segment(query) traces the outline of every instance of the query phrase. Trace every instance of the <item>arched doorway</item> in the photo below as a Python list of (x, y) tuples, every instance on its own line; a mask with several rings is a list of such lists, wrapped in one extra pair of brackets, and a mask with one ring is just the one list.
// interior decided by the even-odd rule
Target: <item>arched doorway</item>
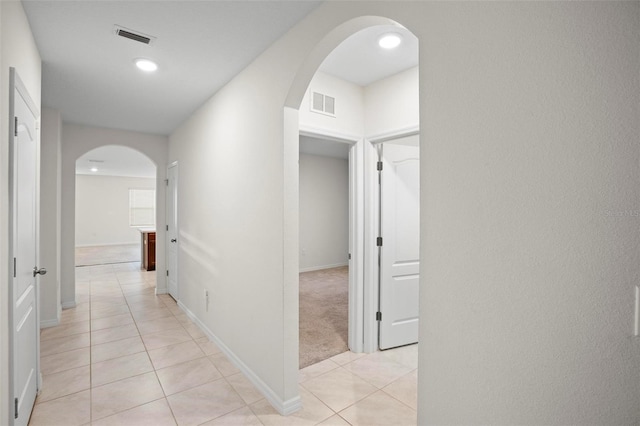
[[(108, 145), (89, 151), (76, 160), (76, 191), (75, 262), (77, 274), (87, 270), (111, 269), (119, 271), (155, 270), (156, 184), (157, 167), (148, 157), (136, 150), (126, 147), (114, 145)], [(152, 284), (155, 289), (156, 282), (154, 278)]]
[[(155, 181), (156, 188), (161, 188), (164, 184), (166, 173), (164, 166), (166, 162), (166, 137), (142, 134), (134, 132), (85, 126), (65, 123), (63, 127), (63, 142), (61, 164), (61, 237), (60, 257), (61, 271), (61, 303), (63, 308), (70, 308), (76, 306), (75, 263), (76, 219), (76, 161), (83, 156), (94, 149), (113, 145), (116, 140), (118, 146), (128, 148), (136, 151), (150, 160), (156, 166)], [(156, 238), (156, 269), (165, 270), (165, 247), (164, 243), (165, 233), (163, 228), (158, 228)], [(155, 196), (156, 207), (155, 218), (156, 223), (165, 223), (165, 191), (157, 190)], [(166, 293), (166, 281), (160, 273), (157, 277), (155, 293)]]
[[(364, 298), (369, 297), (375, 309), (378, 298), (378, 268), (370, 262), (380, 254), (386, 257), (390, 250), (364, 244), (365, 235), (374, 240), (381, 235), (378, 214), (381, 207), (377, 180), (384, 176), (389, 182), (391, 170), (375, 172), (381, 147), (401, 137), (418, 134), (418, 40), (409, 30), (396, 24), (369, 26), (350, 36), (327, 56), (312, 79), (299, 109), (301, 138), (300, 161), (300, 237), (301, 271), (309, 270), (310, 262), (307, 252), (315, 249), (335, 263), (338, 259), (327, 257), (327, 250), (344, 251), (349, 265), (349, 349), (354, 352), (371, 352), (378, 348), (378, 328), (376, 322), (365, 320), (376, 316), (364, 314)], [(329, 191), (340, 193), (342, 189), (328, 184), (316, 184), (314, 194), (309, 194), (308, 184), (302, 185), (303, 176), (307, 180), (307, 164), (311, 162), (331, 164), (329, 159), (336, 156), (347, 159), (350, 181), (342, 191), (349, 187), (349, 214), (341, 220), (335, 220), (335, 212), (342, 204), (338, 201), (316, 205), (313, 213), (318, 242), (317, 247), (305, 237), (310, 233), (309, 214), (303, 207), (309, 197), (322, 197)], [(328, 346), (312, 359), (321, 359), (321, 354), (339, 350), (337, 343), (348, 341), (346, 334), (335, 337), (341, 329), (338, 323), (329, 328), (329, 333), (313, 329), (309, 332), (306, 312), (309, 278), (322, 277), (322, 272), (305, 273), (300, 276), (305, 285), (300, 291), (300, 347), (301, 367), (305, 366), (304, 360), (308, 360), (309, 337), (314, 335), (314, 345), (324, 344)], [(411, 293), (400, 306), (385, 306), (386, 313), (381, 322), (384, 338), (390, 331), (396, 334), (397, 327), (385, 327), (395, 322), (390, 311), (397, 308), (399, 316), (410, 331), (405, 338), (391, 340), (407, 344), (417, 341), (417, 319), (408, 324), (407, 319), (417, 317), (417, 272), (409, 285), (403, 270), (403, 294), (410, 287)], [(416, 227), (410, 238), (413, 248), (410, 258), (402, 258), (402, 264), (411, 263), (415, 272), (419, 264), (417, 245), (418, 227), (416, 223), (419, 210), (417, 163), (414, 158), (414, 204), (411, 227)], [(324, 290), (322, 281), (313, 280), (313, 309), (311, 315), (317, 324), (323, 324), (323, 318), (314, 313), (323, 302), (316, 296)], [(332, 289), (321, 312), (335, 311), (335, 305), (347, 304), (346, 300), (336, 300), (336, 292)], [(344, 232), (343, 238), (349, 237), (348, 249), (331, 245), (329, 236), (336, 232)], [(380, 291), (393, 287), (390, 274), (381, 274)], [(380, 44), (388, 37), (395, 37), (399, 44), (391, 49)], [(344, 146), (345, 155), (336, 155), (336, 144)], [(336, 175), (335, 171), (321, 179), (327, 180)], [(346, 311), (332, 314), (346, 318)], [(329, 111), (318, 110), (318, 106), (328, 106)], [(327, 216), (336, 222), (325, 224)], [(389, 236), (392, 226), (384, 232)], [(391, 297), (396, 299), (401, 295), (395, 294)], [(370, 332), (365, 335), (365, 326)]]
[[(287, 185), (291, 178), (298, 178), (297, 162), (287, 161), (287, 157), (297, 160), (299, 155), (297, 138), (301, 131), (312, 127), (315, 134), (329, 136), (333, 139), (356, 140), (351, 149), (353, 162), (350, 166), (354, 173), (350, 185), (352, 189), (351, 200), (350, 258), (349, 315), (349, 345), (358, 352), (375, 352), (378, 348), (378, 321), (379, 316), (378, 259), (379, 253), (377, 245), (380, 218), (379, 213), (379, 192), (373, 184), (378, 178), (377, 163), (381, 161), (380, 150), (375, 146), (404, 136), (417, 134), (419, 127), (417, 64), (416, 57), (415, 84), (415, 111), (411, 112), (416, 122), (386, 128), (373, 126), (354, 138), (344, 136), (346, 131), (327, 128), (318, 131), (318, 125), (302, 126), (302, 120), (305, 96), (309, 96), (308, 88), (322, 63), (336, 47), (358, 32), (379, 27), (387, 32), (393, 29), (405, 29), (390, 19), (369, 16), (354, 19), (339, 26), (324, 38), (309, 55), (297, 74), (288, 96), (284, 111), (285, 179), (285, 192), (289, 200), (298, 200), (297, 187)], [(289, 243), (285, 248), (285, 259), (298, 259), (300, 248), (289, 239), (285, 238)], [(285, 285), (296, 287), (297, 279), (293, 272), (293, 265), (285, 269)], [(297, 224), (297, 218), (292, 215), (284, 219), (291, 219), (291, 224)], [(416, 276), (414, 287), (417, 292), (418, 280)], [(416, 314), (418, 296), (414, 297)], [(285, 232), (291, 232), (290, 227), (285, 226)], [(292, 257), (286, 256), (288, 250)], [(419, 228), (414, 233), (419, 235)], [(417, 364), (417, 349), (415, 359)]]

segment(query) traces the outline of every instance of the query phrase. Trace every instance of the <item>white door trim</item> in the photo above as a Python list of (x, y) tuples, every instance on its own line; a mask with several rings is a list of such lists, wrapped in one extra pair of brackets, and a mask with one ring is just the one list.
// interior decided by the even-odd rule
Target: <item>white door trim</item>
[(379, 275), (377, 238), (379, 234), (379, 199), (377, 163), (378, 159), (377, 150), (373, 144), (366, 140), (363, 143), (364, 216), (364, 230), (363, 234), (364, 256), (364, 274), (366, 282), (363, 298), (364, 345), (363, 352), (370, 353), (378, 351), (378, 324), (376, 318), (378, 307), (379, 294), (378, 287)]
[(351, 145), (355, 144), (363, 138), (361, 136), (338, 132), (334, 130), (306, 125), (300, 125), (299, 129), (299, 133), (301, 136), (305, 136), (325, 139), (337, 142), (344, 143)]
[[(174, 216), (169, 215), (169, 209), (173, 204), (173, 200), (171, 194), (169, 194), (169, 170), (175, 167), (175, 190), (177, 191), (179, 167), (178, 166), (178, 161), (174, 161), (167, 166), (166, 175), (166, 180), (167, 184), (165, 187), (166, 194), (165, 199), (165, 219), (167, 223), (166, 225), (165, 238), (165, 261), (167, 273), (175, 275), (176, 279), (176, 294), (172, 295), (178, 302), (180, 293), (178, 276), (179, 261), (179, 241), (178, 236), (179, 222), (179, 216), (177, 212), (177, 196), (176, 199), (176, 205), (172, 206), (176, 209), (175, 216), (175, 237), (178, 241), (176, 243), (176, 265), (175, 270), (171, 270), (170, 254), (172, 241), (168, 231), (169, 223), (169, 219)], [(166, 284), (166, 293), (170, 293), (170, 279), (167, 277)]]
[(366, 139), (371, 143), (375, 145), (381, 143), (397, 139), (416, 135), (420, 135), (420, 130), (418, 125), (416, 125), (403, 128), (397, 129), (382, 133), (374, 135), (368, 136)]

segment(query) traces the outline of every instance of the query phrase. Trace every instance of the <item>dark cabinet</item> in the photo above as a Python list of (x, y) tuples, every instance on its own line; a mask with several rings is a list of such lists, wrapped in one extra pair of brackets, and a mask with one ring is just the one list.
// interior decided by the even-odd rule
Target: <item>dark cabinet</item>
[(142, 242), (141, 244), (142, 248), (142, 268), (148, 271), (155, 270), (156, 258), (155, 248), (156, 242), (156, 235), (155, 231), (141, 230)]

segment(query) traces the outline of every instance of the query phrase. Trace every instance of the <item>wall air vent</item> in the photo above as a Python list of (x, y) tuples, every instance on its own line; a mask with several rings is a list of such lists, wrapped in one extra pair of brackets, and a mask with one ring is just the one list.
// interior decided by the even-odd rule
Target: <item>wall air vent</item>
[(156, 38), (151, 36), (147, 35), (116, 25), (115, 24), (114, 29), (115, 35), (145, 44), (149, 45), (153, 43)]
[(335, 117), (335, 98), (318, 92), (311, 92), (311, 111), (314, 112)]

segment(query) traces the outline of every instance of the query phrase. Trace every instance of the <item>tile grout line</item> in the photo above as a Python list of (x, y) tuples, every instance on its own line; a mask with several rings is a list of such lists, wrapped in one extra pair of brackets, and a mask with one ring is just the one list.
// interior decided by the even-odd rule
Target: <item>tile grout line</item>
[[(139, 327), (139, 322), (144, 322), (143, 317), (139, 320), (134, 317), (131, 308), (129, 297), (146, 296), (150, 284), (144, 276), (140, 284), (144, 284), (140, 293), (131, 293), (128, 298), (123, 291), (123, 284), (121, 284), (118, 274), (115, 270), (111, 272), (114, 276), (119, 290), (118, 297), (122, 297), (126, 305), (133, 324), (137, 332), (137, 336), (140, 340), (147, 359), (161, 388), (163, 396), (109, 415), (99, 419), (94, 419), (93, 410), (94, 405), (93, 394), (94, 381), (93, 374), (94, 359), (93, 358), (93, 351), (94, 341), (93, 336), (94, 328), (92, 314), (94, 312), (96, 304), (103, 303), (105, 298), (109, 299), (111, 296), (108, 291), (93, 298), (93, 291), (99, 288), (93, 286), (91, 280), (87, 284), (89, 288), (88, 312), (89, 324), (89, 394), (90, 398), (89, 411), (89, 418), (90, 423), (131, 411), (150, 403), (159, 401), (163, 399), (167, 405), (171, 414), (173, 421), (177, 423), (177, 419), (173, 409), (168, 401), (169, 396), (167, 394), (158, 375), (159, 369), (155, 365), (150, 355), (150, 351), (142, 338), (142, 334)], [(398, 398), (385, 391), (385, 389), (400, 380), (413, 373), (416, 369), (414, 368), (390, 382), (380, 387), (371, 383), (364, 377), (346, 368), (348, 366), (362, 358), (362, 356), (344, 363), (340, 363), (332, 361), (336, 366), (330, 370), (309, 378), (308, 380), (312, 380), (340, 370), (342, 370), (362, 380), (376, 389), (373, 392), (337, 411), (328, 406), (327, 403), (312, 391), (306, 388), (305, 383), (299, 383), (300, 386), (316, 398), (331, 414), (326, 418), (318, 422), (318, 424), (323, 422), (334, 416), (347, 423), (352, 425), (341, 413), (359, 403), (370, 396), (379, 392), (397, 402), (415, 414), (416, 410)], [(170, 314), (165, 318), (172, 318), (178, 322), (180, 326), (179, 329), (186, 331), (189, 336), (189, 342), (194, 342), (204, 354), (203, 358), (210, 360), (214, 367), (220, 374), (225, 384), (231, 388), (231, 392), (238, 397), (242, 401), (242, 405), (237, 410), (249, 408), (248, 410), (259, 422), (264, 424), (251, 406), (260, 401), (255, 401), (250, 404), (246, 402), (240, 393), (232, 384), (229, 379), (237, 374), (241, 374), (241, 372), (228, 375), (223, 375), (211, 358), (214, 354), (209, 354), (202, 348), (197, 340), (202, 337), (197, 338), (189, 331), (188, 326), (192, 323), (184, 323), (177, 318), (182, 312), (173, 308), (173, 304), (169, 304), (169, 299), (157, 294), (160, 304), (157, 306), (168, 310)], [(387, 358), (387, 360), (406, 367), (410, 366), (393, 358)], [(207, 422), (221, 418), (235, 411), (235, 409), (208, 420)], [(102, 343), (105, 344), (112, 343), (128, 338), (122, 338)], [(129, 377), (135, 377), (148, 373), (141, 373)], [(111, 359), (116, 359), (128, 355), (122, 355)], [(163, 329), (148, 333), (162, 332)], [(117, 327), (117, 326), (107, 327), (107, 329)], [(52, 401), (67, 395), (52, 399)], [(166, 366), (162, 368), (168, 368), (172, 366)], [(207, 383), (213, 382), (217, 380), (213, 380)], [(173, 345), (161, 346), (168, 347)], [(102, 385), (110, 384), (106, 383)]]
[[(145, 352), (153, 370), (154, 375), (156, 380), (162, 391), (163, 397), (156, 400), (147, 402), (139, 405), (135, 407), (132, 407), (127, 410), (121, 411), (123, 412), (137, 408), (149, 403), (157, 401), (163, 398), (170, 411), (174, 421), (177, 425), (177, 420), (170, 404), (169, 404), (166, 392), (157, 374), (157, 370), (149, 354), (149, 350), (147, 346), (142, 338), (142, 334), (138, 326), (138, 322), (134, 316), (130, 306), (129, 301), (126, 296), (122, 290), (122, 285), (116, 273), (116, 279), (118, 280), (118, 284), (122, 293), (135, 326), (139, 337), (145, 350)], [(144, 282), (146, 286), (148, 284), (145, 278)], [(162, 301), (162, 302), (164, 306), (164, 301)]]

